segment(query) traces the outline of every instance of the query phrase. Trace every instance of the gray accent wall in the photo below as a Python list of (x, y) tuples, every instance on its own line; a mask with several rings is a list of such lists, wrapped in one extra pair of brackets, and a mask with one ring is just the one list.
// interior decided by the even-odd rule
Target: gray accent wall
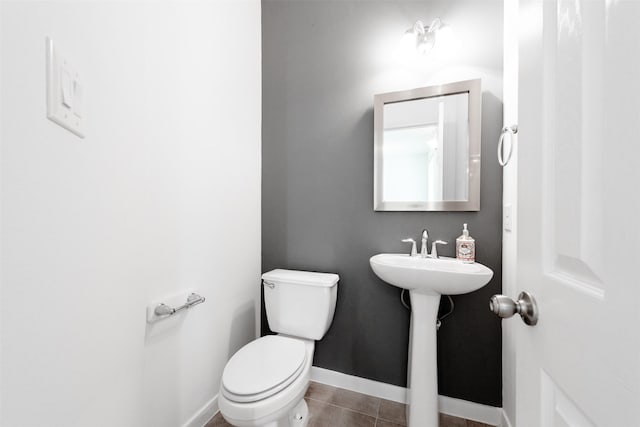
[[(502, 2), (473, 0), (407, 1), (275, 1), (262, 1), (263, 106), (262, 197), (262, 271), (280, 268), (333, 272), (340, 275), (336, 313), (329, 333), (317, 344), (313, 365), (398, 386), (406, 386), (409, 313), (400, 303), (400, 290), (377, 279), (369, 265), (369, 258), (376, 253), (408, 251), (409, 247), (399, 241), (407, 236), (419, 240), (422, 228), (429, 228), (431, 238), (449, 241), (439, 252), (444, 256), (454, 256), (456, 239), (465, 221), (477, 243), (477, 260), (496, 272), (490, 284), (473, 294), (454, 296), (455, 312), (444, 320), (438, 335), (439, 394), (494, 406), (501, 406), (501, 340), (500, 321), (488, 311), (488, 297), (501, 291), (501, 222), (502, 172), (496, 160), (496, 148), (502, 121)], [(482, 167), (481, 208), (479, 212), (373, 212), (373, 94), (481, 77), (482, 78)], [(395, 54), (403, 32), (418, 18), (428, 23), (437, 16), (452, 25), (458, 46), (445, 52), (435, 52), (422, 63), (402, 63)], [(263, 310), (262, 334), (270, 333)], [(448, 301), (443, 297), (441, 311), (448, 310)]]

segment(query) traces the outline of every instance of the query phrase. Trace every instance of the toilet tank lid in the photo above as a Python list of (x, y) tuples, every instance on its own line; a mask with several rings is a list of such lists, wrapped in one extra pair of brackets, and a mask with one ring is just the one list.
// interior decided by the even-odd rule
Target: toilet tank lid
[(262, 275), (263, 280), (276, 283), (289, 283), (325, 287), (332, 287), (337, 284), (339, 277), (337, 274), (302, 271), (281, 269), (276, 269), (271, 271), (267, 272)]

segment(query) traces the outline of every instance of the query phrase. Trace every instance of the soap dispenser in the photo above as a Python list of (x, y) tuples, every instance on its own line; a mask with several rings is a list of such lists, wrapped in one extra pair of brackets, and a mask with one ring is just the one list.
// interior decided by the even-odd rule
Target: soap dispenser
[(475, 239), (469, 236), (469, 233), (466, 222), (463, 226), (463, 231), (461, 236), (456, 239), (456, 258), (461, 261), (467, 263), (475, 263)]

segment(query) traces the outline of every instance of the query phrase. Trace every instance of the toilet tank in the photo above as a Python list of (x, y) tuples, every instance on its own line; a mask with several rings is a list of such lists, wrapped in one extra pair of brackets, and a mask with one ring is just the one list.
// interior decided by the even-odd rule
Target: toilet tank
[(307, 339), (320, 340), (325, 334), (331, 325), (335, 310), (337, 294), (337, 283), (340, 277), (336, 274), (277, 269), (262, 274), (266, 312), (270, 329), (274, 332)]

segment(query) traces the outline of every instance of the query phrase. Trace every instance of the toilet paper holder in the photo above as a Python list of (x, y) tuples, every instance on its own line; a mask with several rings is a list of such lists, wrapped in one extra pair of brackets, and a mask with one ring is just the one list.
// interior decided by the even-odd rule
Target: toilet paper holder
[(148, 319), (149, 323), (159, 320), (170, 317), (184, 310), (186, 310), (194, 306), (205, 302), (205, 298), (198, 294), (194, 293), (190, 293), (187, 298), (187, 301), (182, 305), (178, 307), (172, 307), (164, 303), (161, 303), (156, 306), (153, 311), (153, 316)]

